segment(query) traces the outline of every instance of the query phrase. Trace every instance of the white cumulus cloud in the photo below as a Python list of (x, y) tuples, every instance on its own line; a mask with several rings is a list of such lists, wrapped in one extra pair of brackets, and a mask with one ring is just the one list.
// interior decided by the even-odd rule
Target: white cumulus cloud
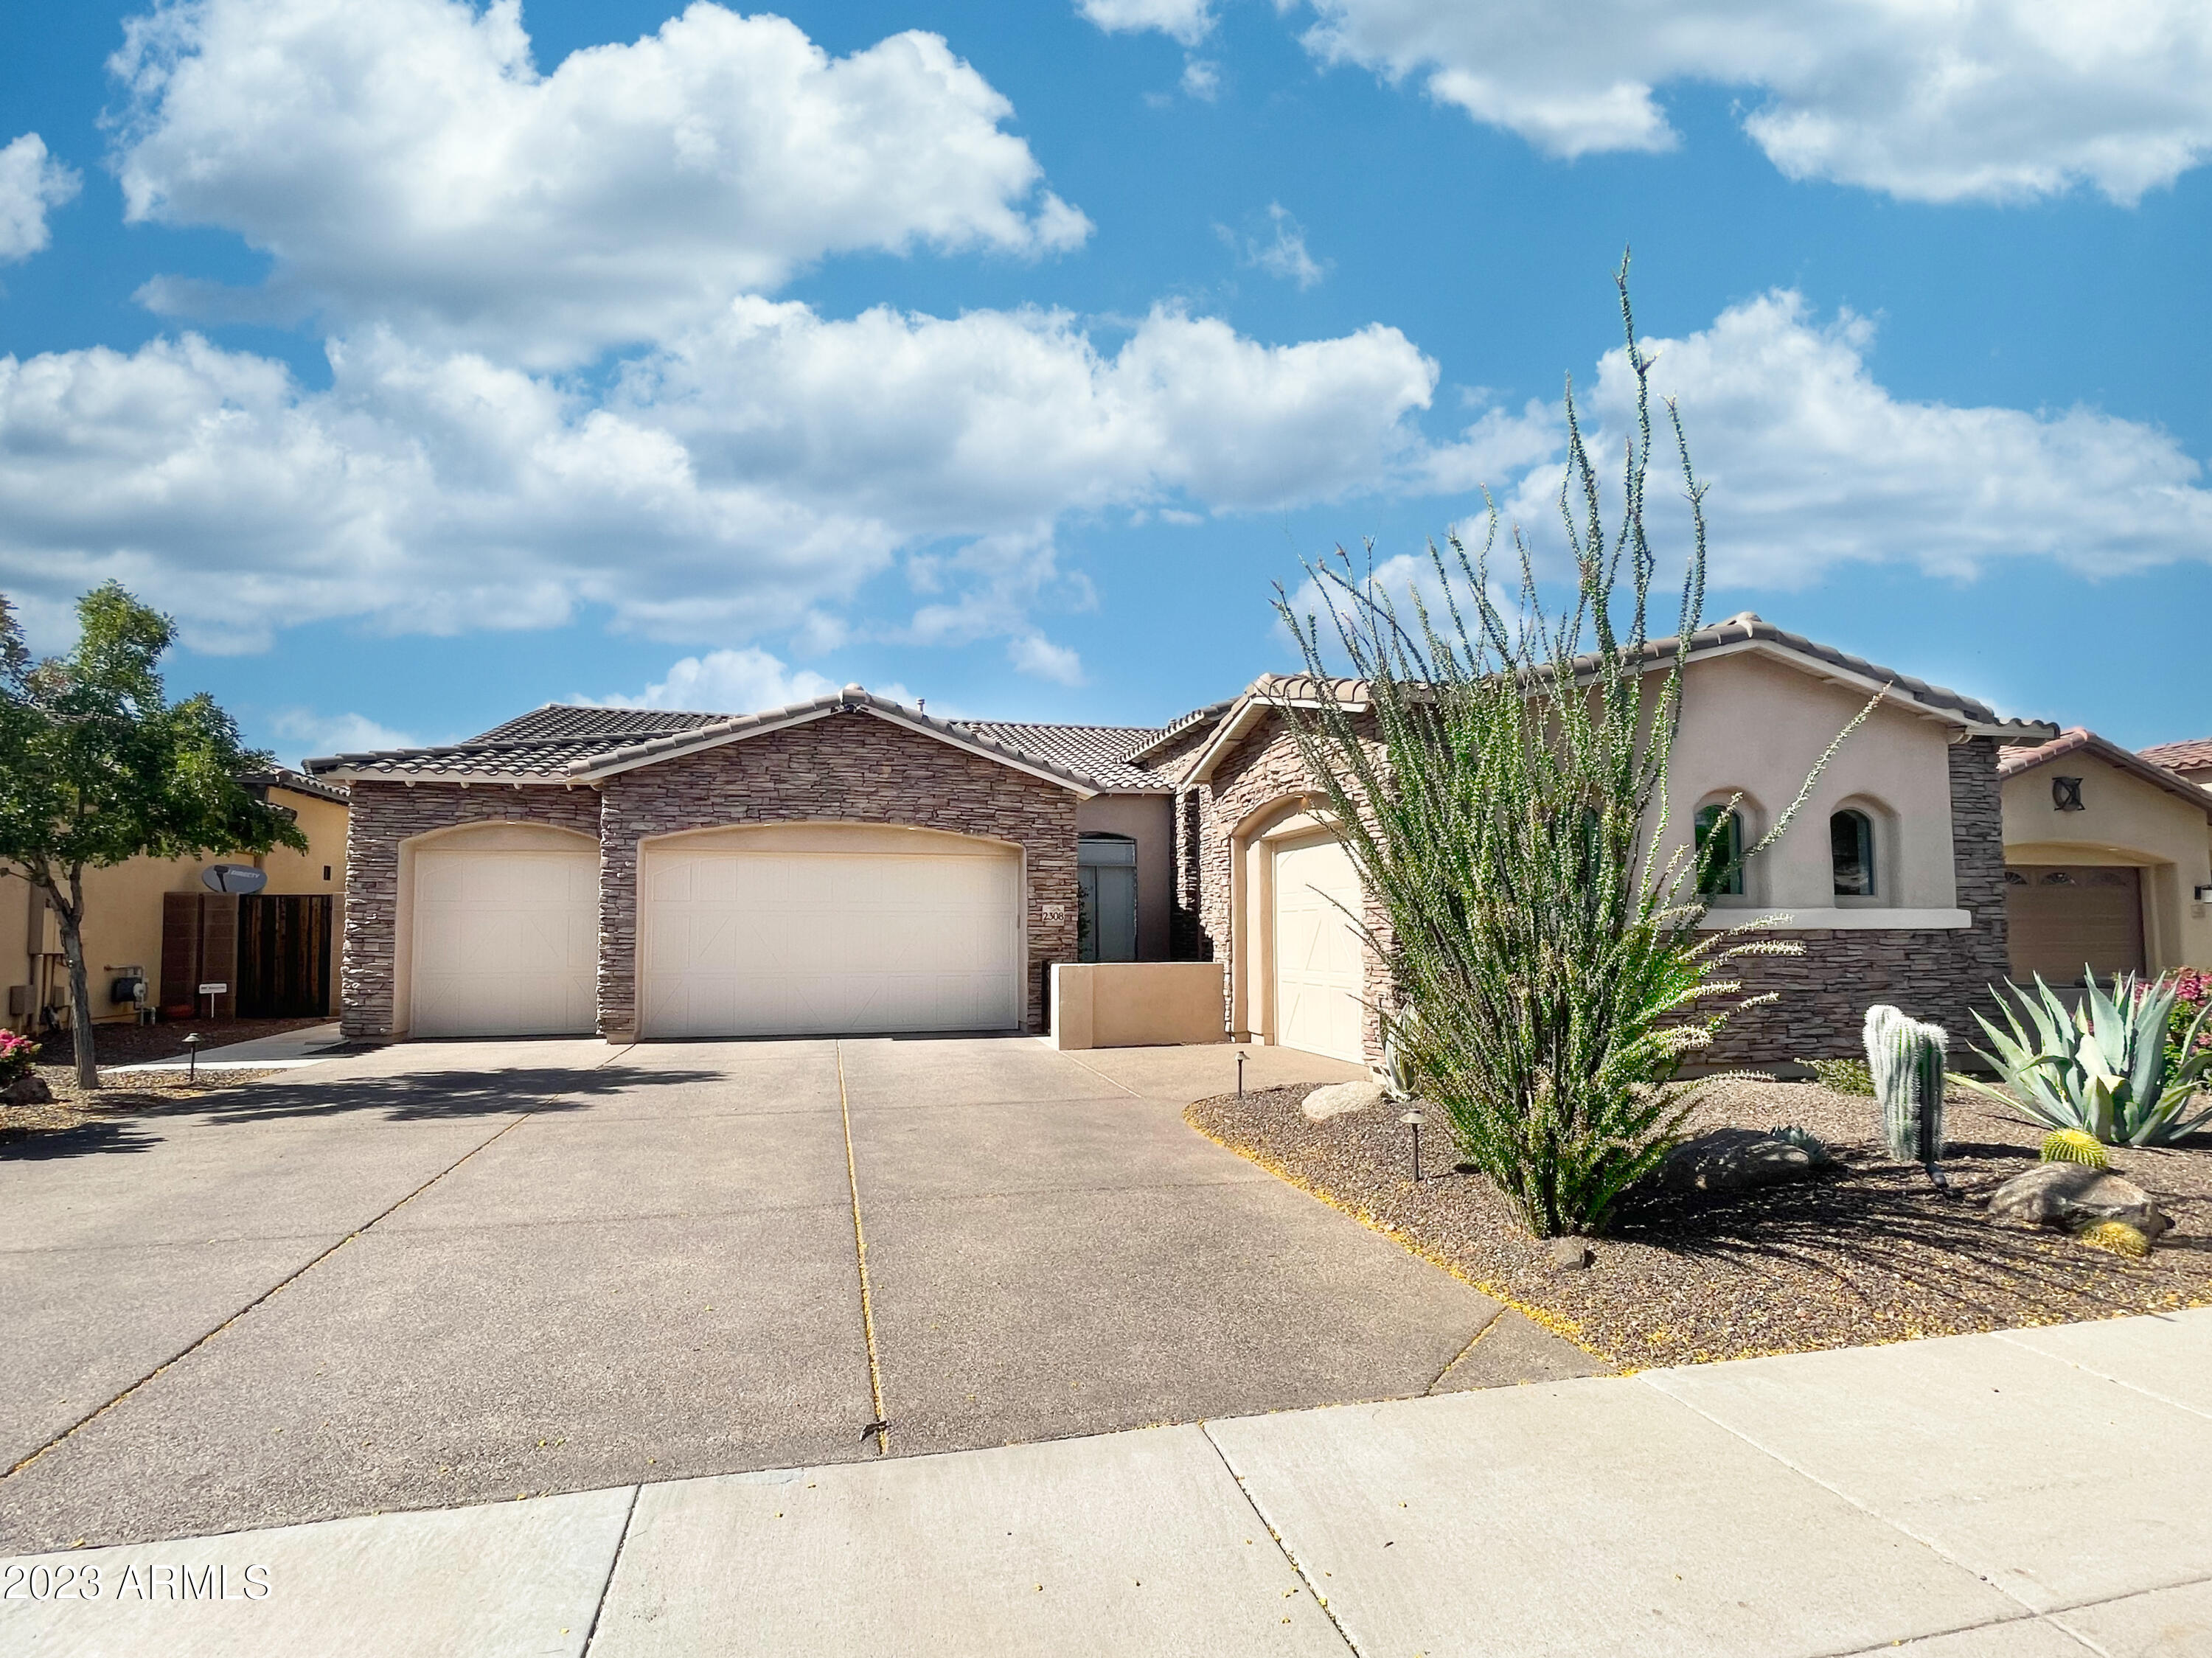
[(40, 136), (33, 131), (19, 137), (0, 149), (0, 263), (17, 262), (45, 249), (52, 239), (46, 213), (76, 197), (82, 182), (77, 173), (52, 158)]
[(1002, 129), (1012, 106), (937, 35), (910, 32), (835, 58), (782, 17), (741, 15), (702, 0), (637, 42), (580, 50), (546, 75), (534, 64), (518, 0), (496, 0), (482, 10), (459, 0), (184, 0), (133, 20), (112, 66), (129, 93), (117, 163), (131, 219), (232, 229), (274, 261), (266, 286), (246, 292), (161, 278), (143, 295), (159, 310), (216, 316), (323, 314), (339, 330), (388, 322), (419, 344), (479, 349), (538, 366), (585, 361), (605, 346), (655, 338), (712, 312), (735, 293), (769, 291), (812, 260), (854, 250), (975, 249), (1027, 257), (1079, 244), (1091, 228), (1082, 214), (1045, 189), (1027, 143)]
[(1667, 149), (1679, 141), (1661, 102), (1664, 88), (1702, 82), (1746, 91), (1745, 130), (1790, 177), (1824, 179), (1927, 202), (2043, 197), (2084, 181), (2120, 203), (2172, 180), (2212, 152), (2212, 9), (2197, 0), (1970, 0), (1922, 4), (1814, 0), (1784, 5), (1705, 0), (1661, 6), (1626, 0), (1563, 6), (1549, 0), (1309, 0), (1316, 19), (1304, 38), (1316, 56), (1420, 82), (1432, 96), (1555, 155)]
[(342, 616), (433, 634), (560, 625), (583, 605), (605, 606), (621, 626), (671, 640), (735, 642), (793, 628), (813, 634), (901, 554), (942, 592), (915, 616), (915, 638), (1029, 637), (1028, 606), (1043, 595), (1083, 602), (1054, 566), (1053, 528), (1069, 513), (1164, 499), (1220, 511), (1277, 507), (1382, 487), (1419, 440), (1406, 417), (1428, 402), (1436, 367), (1393, 329), (1283, 347), (1256, 343), (1218, 320), (1157, 312), (1109, 354), (1061, 313), (980, 312), (950, 320), (879, 310), (833, 321), (798, 303), (742, 299), (719, 322), (633, 363), (604, 398), (468, 353), (426, 351), (381, 330), (331, 343), (331, 387), (306, 390), (279, 363), (187, 336), (125, 354), (100, 348), (0, 360), (0, 585), (49, 604), (112, 576), (173, 611), (198, 648), (259, 649), (279, 626)]
[(1158, 308), (1109, 354), (1066, 313), (980, 311), (946, 319), (877, 307), (848, 320), (825, 319), (802, 303), (748, 299), (732, 303), (715, 326), (673, 342), (635, 365), (610, 406), (653, 421), (685, 440), (702, 477), (770, 473), (803, 491), (902, 522), (913, 534), (1013, 532), (1038, 528), (1060, 513), (1182, 495), (1218, 512), (1329, 499), (1383, 482), (1399, 455), (1419, 440), (1403, 418), (1430, 401), (1437, 367), (1395, 329), (1374, 325), (1339, 338), (1271, 347), (1237, 334), (1224, 321)]
[(1188, 46), (1198, 45), (1215, 27), (1210, 0), (1078, 0), (1078, 10), (1088, 20), (1106, 32), (1159, 30)]
[(322, 714), (310, 708), (296, 708), (278, 712), (269, 722), (276, 735), (292, 744), (297, 758), (419, 746), (417, 738), (357, 713)]
[(1216, 234), (1237, 253), (1240, 263), (1291, 282), (1302, 290), (1316, 286), (1326, 276), (1326, 267), (1313, 258), (1307, 246), (1304, 226), (1279, 203), (1271, 203), (1267, 210), (1264, 234), (1240, 234), (1225, 226), (1216, 224)]
[[(1710, 328), (1680, 339), (1650, 339), (1655, 392), (1677, 398), (1698, 474), (1707, 484), (1714, 583), (1769, 589), (1800, 586), (1853, 564), (1885, 562), (1963, 580), (2021, 558), (2043, 558), (2087, 575), (2121, 574), (2185, 560), (2212, 560), (2212, 498), (2200, 463), (2160, 428), (2081, 407), (2041, 411), (1902, 400), (1880, 384), (1868, 363), (1875, 325), (1848, 312), (1822, 321), (1798, 294), (1782, 289), (1727, 309)], [(1624, 349), (1605, 356), (1584, 395), (1593, 453), (1605, 465), (1629, 427), (1633, 382)], [(1516, 473), (1492, 472), (1507, 510), (1545, 544), (1558, 537), (1559, 450)], [(1553, 412), (1533, 405), (1520, 416), (1486, 416), (1468, 440), (1504, 456), (1560, 435)], [(1670, 449), (1654, 458), (1654, 522), (1685, 523)], [(1437, 465), (1453, 482), (1467, 476), (1475, 462), (1463, 453)]]

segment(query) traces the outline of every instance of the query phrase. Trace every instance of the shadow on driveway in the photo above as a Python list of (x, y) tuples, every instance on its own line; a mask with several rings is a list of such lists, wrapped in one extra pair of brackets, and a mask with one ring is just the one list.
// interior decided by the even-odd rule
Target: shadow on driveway
[(609, 1067), (550, 1066), (434, 1070), (325, 1081), (265, 1082), (219, 1093), (134, 1105), (124, 1114), (0, 1144), (0, 1163), (149, 1150), (166, 1136), (148, 1132), (148, 1127), (248, 1125), (301, 1120), (336, 1121), (373, 1112), (387, 1122), (451, 1121), (525, 1111), (567, 1112), (585, 1109), (600, 1100), (647, 1092), (660, 1085), (716, 1081), (720, 1073), (705, 1070), (641, 1072)]

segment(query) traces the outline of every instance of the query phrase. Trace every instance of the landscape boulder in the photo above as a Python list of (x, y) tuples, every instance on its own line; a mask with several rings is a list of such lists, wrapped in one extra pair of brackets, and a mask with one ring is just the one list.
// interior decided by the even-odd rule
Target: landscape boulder
[(18, 1106), (49, 1103), (54, 1097), (45, 1077), (33, 1072), (26, 1073), (0, 1089), (0, 1104)]
[(1569, 1271), (1586, 1268), (1593, 1263), (1594, 1254), (1585, 1240), (1579, 1236), (1562, 1236), (1550, 1239), (1546, 1248), (1550, 1266), (1558, 1270)]
[(2005, 1181), (1991, 1196), (1988, 1211), (1993, 1221), (2028, 1227), (2048, 1227), (2073, 1231), (2110, 1220), (2131, 1226), (2153, 1242), (2174, 1224), (2144, 1190), (2113, 1173), (2072, 1163), (2044, 1163)]
[(1652, 1178), (1659, 1191), (1670, 1195), (1733, 1193), (1810, 1177), (1816, 1163), (1807, 1149), (1758, 1131), (1739, 1128), (1723, 1128), (1696, 1136), (1675, 1148)]
[(1316, 1089), (1305, 1096), (1302, 1107), (1305, 1117), (1315, 1122), (1323, 1122), (1335, 1116), (1371, 1109), (1385, 1102), (1387, 1092), (1382, 1084), (1370, 1081), (1355, 1081), (1328, 1085)]

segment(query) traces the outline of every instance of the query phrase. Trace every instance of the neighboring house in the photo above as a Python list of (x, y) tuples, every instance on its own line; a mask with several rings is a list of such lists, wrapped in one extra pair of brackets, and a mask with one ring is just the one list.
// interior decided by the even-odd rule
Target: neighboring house
[(2206, 744), (2178, 744), (2138, 755), (2076, 727), (2038, 747), (2009, 750), (2002, 762), (2011, 970), (2017, 981), (2039, 973), (2055, 985), (2079, 981), (2084, 971), (2154, 973), (2180, 966), (2212, 964), (2212, 922), (2205, 899), (2212, 878), (2212, 795), (2154, 756), (2205, 749)]
[[(308, 769), (349, 789), (353, 812), (342, 1001), (347, 1031), (358, 1036), (586, 1033), (611, 1039), (1046, 1027), (1050, 965), (1087, 960), (1219, 960), (1227, 967), (1227, 1033), (1356, 1060), (1377, 1054), (1373, 1014), (1389, 986), (1337, 906), (1364, 903), (1279, 712), (1313, 687), (1275, 677), (1160, 729), (944, 720), (857, 688), (785, 709), (744, 714), (545, 707), (459, 744), (315, 759)], [(1748, 963), (1753, 986), (1788, 993), (1740, 1017), (1713, 1059), (1771, 1060), (1853, 1051), (1867, 1002), (1885, 998), (1954, 1026), (2008, 964), (1998, 750), (2055, 736), (2054, 726), (2001, 719), (1982, 703), (1851, 658), (1744, 615), (1693, 637), (1665, 851), (1740, 798), (1720, 831), (1755, 838), (1796, 794), (1808, 768), (1871, 697), (1881, 703), (1831, 766), (1794, 827), (1736, 891), (1714, 895), (1715, 927), (1765, 916), (1807, 944), (1806, 956)]]
[[(310, 843), (305, 853), (281, 847), (267, 853), (180, 859), (138, 859), (85, 873), (84, 945), (94, 1023), (131, 1021), (144, 1009), (178, 1017), (208, 1013), (211, 999), (197, 993), (203, 982), (226, 986), (211, 1004), (218, 1017), (312, 1017), (334, 1012), (337, 944), (346, 881), (347, 797), (344, 790), (293, 771), (281, 770), (242, 780), (264, 798), (290, 811)], [(20, 878), (0, 878), (0, 971), (9, 985), (5, 1025), (27, 1034), (62, 1020), (68, 1005), (68, 983), (58, 922), (43, 896)], [(217, 863), (251, 864), (266, 872), (266, 886), (257, 895), (218, 894), (202, 884), (202, 872)], [(126, 993), (134, 979), (145, 981), (143, 1003)]]
[(2139, 751), (2139, 757), (2179, 776), (2193, 785), (2212, 790), (2212, 738), (2160, 744)]

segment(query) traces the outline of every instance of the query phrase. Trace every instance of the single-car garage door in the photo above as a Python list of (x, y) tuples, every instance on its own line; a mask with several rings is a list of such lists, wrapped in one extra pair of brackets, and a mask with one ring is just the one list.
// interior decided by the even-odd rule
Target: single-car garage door
[(2102, 975), (2121, 971), (2141, 973), (2145, 966), (2140, 870), (2131, 867), (2081, 865), (2014, 865), (2007, 870), (2007, 909), (2011, 974), (2021, 984), (2039, 973), (2055, 987), (2080, 983), (2085, 965)]
[(642, 1035), (659, 1037), (1002, 1029), (1020, 1026), (1023, 1005), (1022, 869), (1018, 852), (999, 843), (927, 831), (810, 824), (713, 832), (645, 848), (641, 859)]
[(410, 1034), (418, 1036), (586, 1035), (594, 1028), (599, 856), (595, 844), (580, 837), (517, 825), (490, 828), (430, 842), (412, 857)]
[(1347, 916), (1361, 913), (1362, 889), (1352, 858), (1334, 838), (1282, 843), (1273, 853), (1275, 1039), (1284, 1046), (1355, 1062), (1363, 1059), (1364, 943)]

